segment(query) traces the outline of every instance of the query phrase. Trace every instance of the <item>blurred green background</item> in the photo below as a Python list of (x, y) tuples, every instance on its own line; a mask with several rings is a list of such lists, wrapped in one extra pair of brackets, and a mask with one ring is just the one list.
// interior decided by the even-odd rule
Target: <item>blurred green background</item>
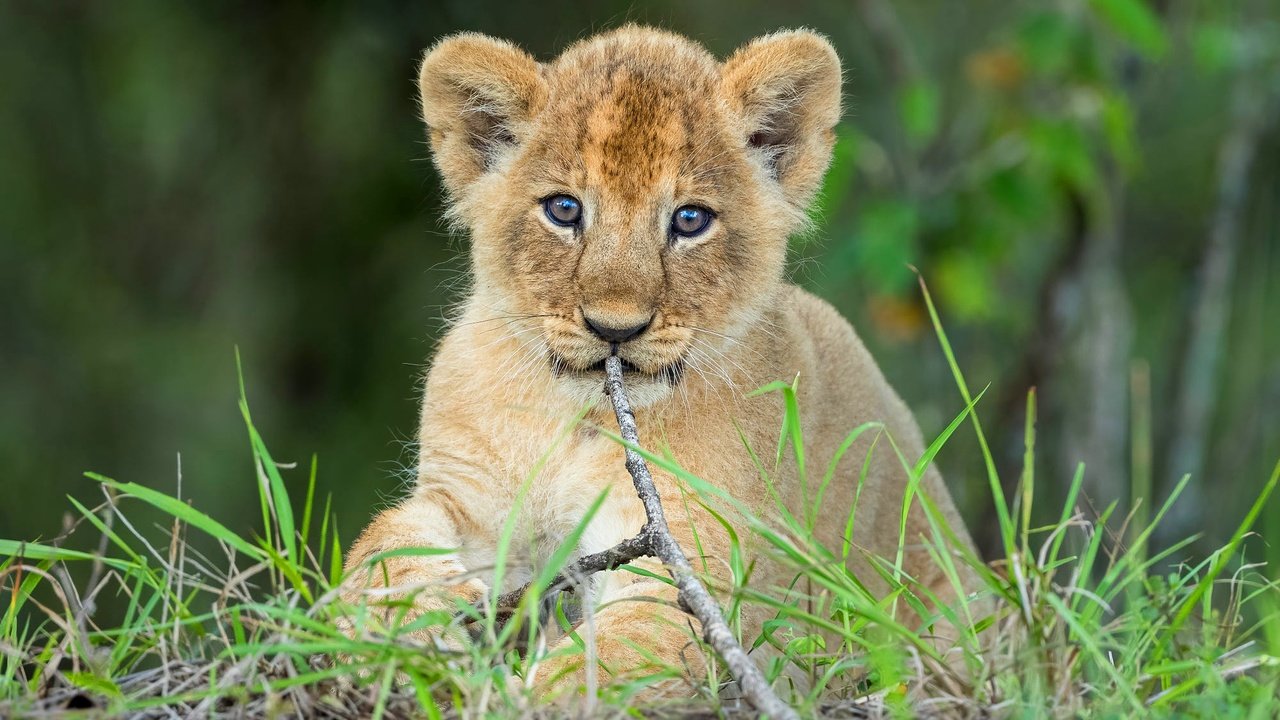
[[(239, 346), (256, 423), (280, 461), (319, 459), (320, 490), (332, 494), (346, 542), (401, 486), (411, 463), (419, 380), (465, 269), (466, 238), (449, 237), (440, 221), (440, 192), (417, 116), (414, 75), (421, 51), (447, 32), (475, 30), (511, 39), (544, 59), (591, 32), (633, 20), (673, 28), (723, 56), (751, 37), (783, 27), (808, 26), (829, 35), (845, 61), (847, 109), (815, 234), (795, 241), (794, 277), (849, 316), (931, 436), (963, 408), (907, 264), (927, 278), (971, 386), (989, 389), (978, 407), (1009, 488), (1021, 472), (1026, 390), (1038, 387), (1040, 510), (1049, 514), (1079, 462), (1087, 463), (1085, 490), (1095, 508), (1136, 493), (1162, 499), (1184, 472), (1194, 477), (1164, 539), (1201, 531), (1213, 543), (1228, 536), (1280, 455), (1280, 6), (1273, 0), (1218, 2), (1111, 0), (940, 3), (923, 1), (695, 2), (89, 2), (0, 0), (0, 538), (49, 538), (59, 533), (68, 492), (88, 501), (99, 496), (85, 469), (174, 491), (181, 456), (182, 496), (246, 534), (260, 521), (247, 437), (238, 410), (234, 348)], [(966, 428), (939, 459), (978, 538), (991, 548), (990, 497), (975, 442)], [(287, 475), (301, 489), (306, 472)]]

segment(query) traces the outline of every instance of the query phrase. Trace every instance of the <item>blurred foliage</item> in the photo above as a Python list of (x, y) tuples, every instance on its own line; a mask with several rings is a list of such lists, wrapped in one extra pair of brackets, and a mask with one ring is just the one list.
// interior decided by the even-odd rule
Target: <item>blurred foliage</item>
[[(1054, 456), (1079, 389), (1035, 356), (1064, 357), (1069, 341), (1047, 329), (1085, 311), (1071, 281), (1099, 228), (1114, 224), (1117, 272), (1134, 331), (1121, 354), (1151, 363), (1157, 495), (1181, 473), (1158, 462), (1171, 436), (1191, 307), (1216, 205), (1218, 147), (1232, 130), (1231, 89), (1246, 80), (1273, 96), (1280, 85), (1280, 8), (1271, 0), (1216, 2), (1109, 0), (935, 3), (705, 1), (696, 3), (331, 2), (327, 3), (6, 1), (0, 4), (0, 410), (0, 537), (48, 537), (58, 532), (63, 493), (90, 493), (84, 469), (170, 490), (181, 458), (183, 494), (239, 531), (255, 522), (249, 453), (238, 425), (233, 347), (240, 346), (258, 423), (277, 452), (303, 461), (315, 451), (348, 540), (405, 479), (416, 422), (416, 387), (446, 313), (464, 283), (466, 239), (449, 239), (439, 222), (440, 194), (418, 121), (413, 77), (419, 52), (443, 34), (466, 29), (507, 37), (545, 59), (579, 36), (629, 20), (667, 26), (704, 43), (720, 57), (753, 36), (786, 26), (811, 26), (830, 36), (846, 62), (848, 107), (813, 234), (795, 241), (795, 279), (837, 305), (852, 320), (931, 435), (961, 408), (923, 311), (912, 265), (931, 283), (968, 378), (997, 388), (979, 408), (1016, 475), (1023, 394), (1034, 383), (1047, 400), (1041, 434), (1049, 476), (1064, 486), (1079, 457)], [(1205, 472), (1194, 481), (1214, 492), (1195, 519), (1211, 540), (1223, 540), (1280, 452), (1280, 138), (1273, 122), (1259, 138), (1244, 203)], [(989, 505), (973, 449), (955, 441), (940, 462), (971, 519)], [(1107, 477), (1099, 485), (1127, 498), (1128, 477)]]

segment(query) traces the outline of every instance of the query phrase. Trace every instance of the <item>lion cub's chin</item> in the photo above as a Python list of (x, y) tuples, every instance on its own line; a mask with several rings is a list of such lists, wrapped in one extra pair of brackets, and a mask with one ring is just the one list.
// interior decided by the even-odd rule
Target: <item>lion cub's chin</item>
[[(584, 405), (605, 400), (604, 389), (605, 374), (600, 370), (556, 377), (554, 383), (559, 392), (566, 394), (575, 405)], [(633, 408), (650, 406), (670, 396), (672, 388), (669, 382), (655, 377), (638, 373), (626, 373), (625, 378), (627, 396)]]

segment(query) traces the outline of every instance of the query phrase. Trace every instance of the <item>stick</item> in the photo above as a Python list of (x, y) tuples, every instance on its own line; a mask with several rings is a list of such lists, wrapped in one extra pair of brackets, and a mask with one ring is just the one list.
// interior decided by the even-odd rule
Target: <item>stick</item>
[(613, 405), (622, 437), (627, 443), (625, 449), (626, 465), (646, 512), (647, 520), (638, 537), (647, 537), (654, 554), (663, 562), (678, 587), (680, 604), (699, 620), (706, 641), (724, 662), (749, 703), (759, 712), (775, 720), (798, 720), (797, 713), (777, 697), (760, 671), (735, 638), (723, 617), (722, 610), (695, 575), (684, 553), (671, 534), (666, 521), (659, 495), (646, 463), (634, 448), (639, 446), (636, 421), (624, 389), (621, 361), (615, 354), (605, 360), (606, 391)]
[[(777, 697), (760, 671), (735, 638), (724, 619), (721, 608), (695, 575), (684, 553), (670, 532), (657, 489), (645, 461), (633, 448), (639, 447), (636, 420), (625, 392), (620, 359), (615, 355), (605, 360), (606, 379), (605, 390), (612, 403), (625, 446), (625, 463), (646, 513), (646, 523), (638, 534), (606, 550), (583, 557), (567, 566), (563, 572), (556, 576), (542, 593), (544, 597), (580, 586), (589, 576), (597, 572), (613, 570), (639, 557), (658, 557), (677, 584), (679, 606), (697, 618), (703, 628), (703, 637), (725, 664), (747, 700), (758, 712), (775, 720), (799, 720), (796, 712)], [(526, 585), (497, 598), (498, 624), (505, 624), (530, 590)]]

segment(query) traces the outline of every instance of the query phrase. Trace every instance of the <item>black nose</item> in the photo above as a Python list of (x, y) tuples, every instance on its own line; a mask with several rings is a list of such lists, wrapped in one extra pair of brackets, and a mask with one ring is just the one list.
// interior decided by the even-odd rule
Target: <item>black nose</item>
[(612, 343), (619, 343), (628, 341), (642, 334), (651, 324), (651, 319), (641, 324), (628, 327), (612, 327), (593, 320), (589, 317), (584, 315), (584, 322), (590, 331), (605, 341)]

